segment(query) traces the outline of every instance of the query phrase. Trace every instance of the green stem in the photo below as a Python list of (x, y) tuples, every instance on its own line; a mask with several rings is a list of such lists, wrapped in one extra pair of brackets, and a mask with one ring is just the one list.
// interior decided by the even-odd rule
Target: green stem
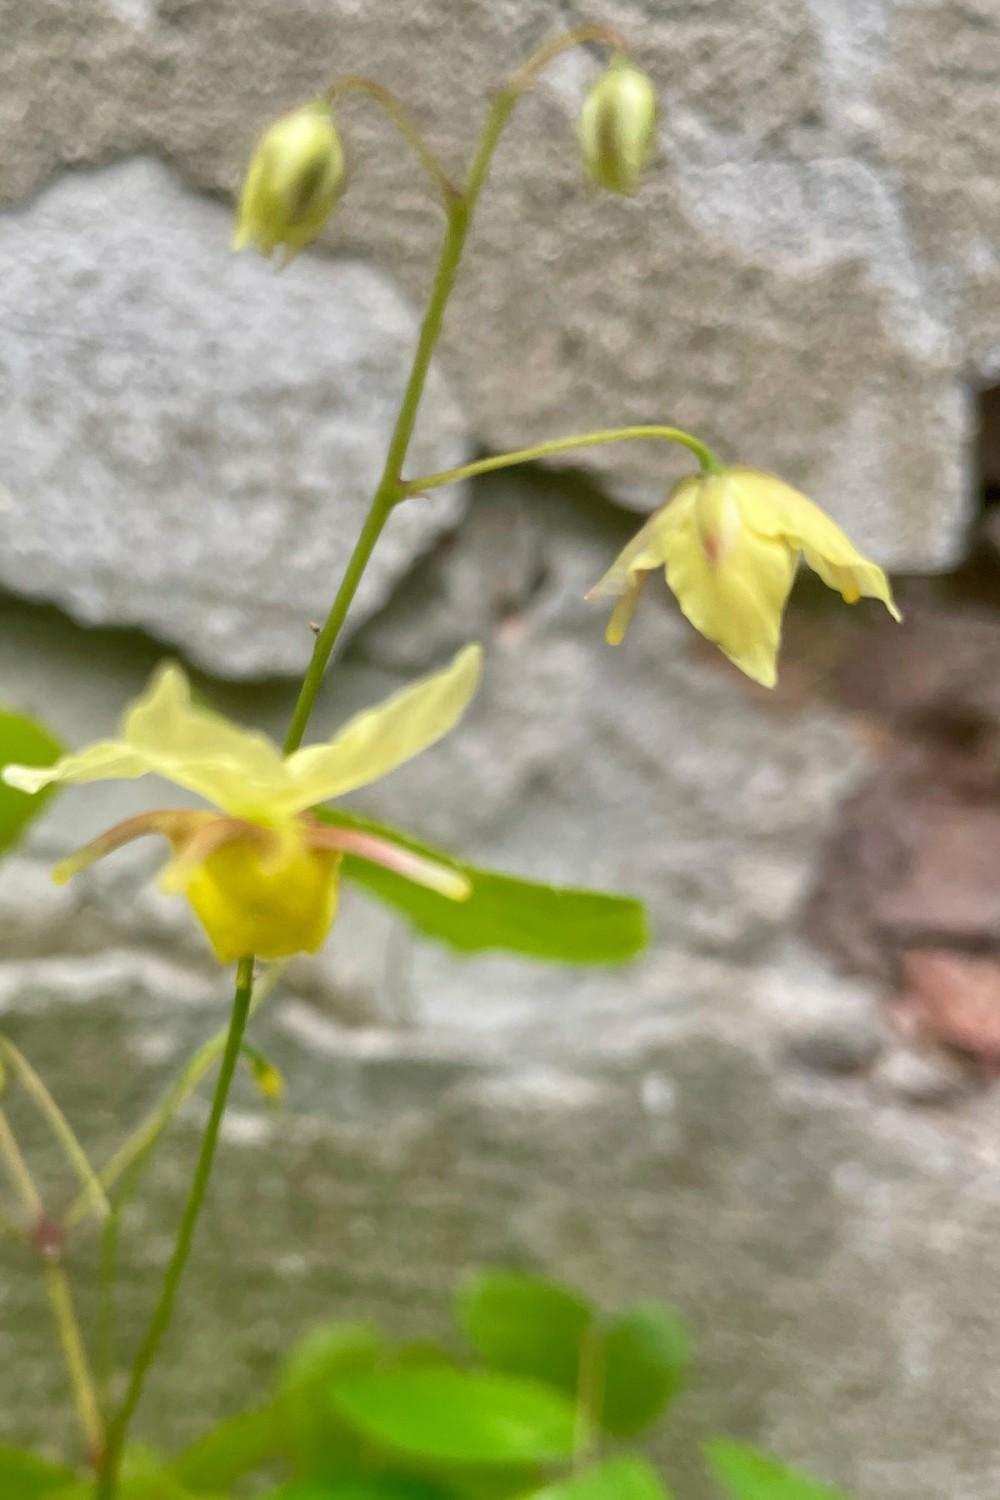
[[(110, 1193), (120, 1181), (123, 1185), (116, 1194), (115, 1207), (120, 1212), (134, 1191), (138, 1178), (162, 1132), (224, 1051), (228, 1036), (228, 1024), (196, 1049), (179, 1075), (147, 1116), (107, 1161), (98, 1174), (98, 1180), (105, 1193)], [(267, 999), (287, 967), (287, 960), (280, 960), (270, 964), (255, 984), (250, 1010), (251, 1018)], [(93, 1207), (92, 1195), (80, 1192), (62, 1219), (62, 1228), (68, 1232), (86, 1218)]]
[(609, 48), (614, 54), (627, 52), (627, 45), (622, 33), (612, 26), (601, 23), (585, 23), (542, 44), (512, 77), (508, 86), (515, 94), (524, 93), (533, 86), (543, 69), (565, 51), (589, 43), (597, 43)]
[(315, 641), (312, 657), (300, 690), (283, 750), (289, 755), (300, 746), (312, 715), (328, 663), (372, 553), (392, 510), (404, 494), (401, 477), (435, 348), (440, 336), (445, 310), (454, 286), (468, 234), (471, 217), (489, 169), (491, 158), (518, 96), (512, 89), (506, 89), (494, 100), (463, 192), (449, 203), (444, 238), (415, 353), (387, 453), (384, 469), (331, 609)]
[(105, 1193), (82, 1147), (64, 1114), (36, 1071), (18, 1048), (5, 1037), (0, 1036), (0, 1051), (8, 1060), (22, 1085), (64, 1151), (82, 1186), (82, 1196), (88, 1210), (92, 1208), (106, 1216), (110, 1209)]
[(678, 443), (689, 449), (698, 458), (704, 473), (722, 473), (723, 465), (716, 455), (701, 441), (683, 430), (667, 426), (632, 426), (610, 429), (603, 429), (544, 442), (519, 450), (515, 450), (457, 467), (408, 480), (403, 485), (403, 497), (408, 498), (438, 487), (483, 474), (534, 461), (578, 448), (628, 441), (656, 439)]
[[(47, 1241), (42, 1232), (50, 1227), (42, 1200), (4, 1111), (0, 1109), (0, 1154), (11, 1182), (29, 1220), (30, 1228), (24, 1239), (33, 1248), (43, 1263), (45, 1287), (52, 1311), (59, 1343), (65, 1358), (75, 1405), (90, 1459), (97, 1463), (104, 1448), (103, 1425), (66, 1273), (60, 1257), (57, 1240)], [(58, 1234), (58, 1226), (51, 1225), (52, 1229)]]
[(103, 1422), (66, 1271), (60, 1256), (53, 1256), (44, 1260), (44, 1279), (59, 1342), (64, 1354), (78, 1417), (86, 1442), (89, 1459), (95, 1468), (102, 1464), (105, 1446)]
[(581, 1342), (578, 1369), (576, 1411), (573, 1452), (573, 1470), (578, 1473), (592, 1458), (599, 1431), (598, 1415), (602, 1393), (603, 1369), (602, 1336), (599, 1328), (592, 1323), (585, 1329)]
[(0, 1154), (10, 1182), (24, 1209), (29, 1222), (33, 1227), (44, 1217), (44, 1205), (4, 1110), (0, 1109)]
[[(602, 40), (617, 48), (620, 38), (607, 28), (584, 27), (540, 49), (493, 100), (463, 191), (457, 194), (397, 99), (358, 77), (331, 86), (334, 95), (350, 87), (363, 87), (385, 107), (442, 187), (447, 213), (445, 234), (415, 353), (388, 448), (384, 469), (327, 618), (319, 631), (293, 712), (283, 750), (289, 755), (301, 745), (332, 653), (370, 558), (394, 506), (405, 496), (402, 474), (431, 363), (467, 239), (470, 222), (501, 134), (521, 94), (531, 87), (540, 69), (563, 49), (582, 40)], [(114, 1500), (125, 1439), (151, 1366), (169, 1326), (211, 1172), (221, 1124), (251, 1005), (253, 959), (240, 961), (231, 1020), (213, 1102), (190, 1192), (157, 1306), (135, 1361), (125, 1399), (108, 1430), (106, 1453), (94, 1500)]]
[(95, 1500), (112, 1500), (116, 1493), (122, 1455), (131, 1420), (141, 1398), (149, 1371), (171, 1322), (176, 1300), (209, 1182), (230, 1087), (238, 1060), (251, 1004), (253, 988), (253, 959), (240, 960), (228, 1034), (209, 1117), (175, 1245), (164, 1276), (160, 1297), (135, 1360), (125, 1398), (108, 1429), (104, 1461), (95, 1492)]
[(324, 92), (324, 97), (331, 105), (347, 93), (363, 93), (375, 101), (415, 152), (438, 191), (446, 208), (458, 195), (458, 190), (448, 176), (443, 166), (410, 116), (402, 101), (389, 89), (364, 75), (350, 74), (337, 77)]

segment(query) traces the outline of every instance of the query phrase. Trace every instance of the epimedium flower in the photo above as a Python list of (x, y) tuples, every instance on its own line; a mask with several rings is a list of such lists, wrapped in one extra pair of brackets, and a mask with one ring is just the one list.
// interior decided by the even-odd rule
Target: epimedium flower
[(60, 883), (132, 839), (149, 833), (165, 836), (173, 854), (160, 879), (164, 889), (186, 895), (222, 963), (253, 953), (268, 959), (318, 949), (329, 931), (337, 909), (339, 865), (345, 853), (378, 863), (453, 900), (464, 900), (470, 893), (469, 881), (451, 869), (364, 831), (323, 825), (310, 812), (316, 805), (376, 781), (435, 742), (457, 723), (478, 685), (482, 651), (474, 644), (461, 651), (447, 668), (424, 678), (350, 720), (331, 741), (298, 749), (286, 759), (270, 740), (192, 702), (188, 680), (179, 665), (165, 664), (123, 716), (120, 739), (99, 741), (44, 768), (8, 764), (2, 772), (7, 784), (32, 794), (51, 784), (137, 778), (152, 772), (200, 796), (218, 810), (156, 810), (122, 821), (61, 863), (53, 873)]
[(861, 596), (881, 600), (895, 620), (900, 620), (885, 571), (858, 551), (848, 537), (815, 503), (773, 475), (747, 468), (736, 467), (686, 477), (673, 488), (665, 504), (653, 514), (586, 597), (616, 599), (607, 630), (607, 641), (617, 646), (625, 637), (648, 573), (661, 566), (686, 618), (748, 676), (767, 687), (774, 686), (783, 614), (801, 555), (822, 581), (853, 605)]
[(233, 246), (236, 252), (252, 244), (267, 258), (281, 245), (285, 250), (284, 265), (318, 236), (344, 188), (345, 177), (344, 153), (328, 102), (318, 98), (275, 120), (260, 137), (249, 164), (242, 191)]

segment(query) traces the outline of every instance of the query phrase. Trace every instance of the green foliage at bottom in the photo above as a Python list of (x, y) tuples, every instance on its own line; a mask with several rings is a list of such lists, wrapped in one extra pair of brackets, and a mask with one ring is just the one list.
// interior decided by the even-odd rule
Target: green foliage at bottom
[[(293, 1348), (264, 1399), (215, 1426), (170, 1460), (142, 1448), (129, 1451), (118, 1500), (437, 1500), (680, 1500), (645, 1459), (621, 1450), (621, 1440), (648, 1430), (682, 1394), (690, 1365), (689, 1340), (674, 1309), (649, 1300), (609, 1313), (572, 1290), (538, 1276), (500, 1270), (479, 1274), (459, 1287), (455, 1319), (473, 1354), (463, 1362), (433, 1345), (395, 1343), (367, 1323), (331, 1323), (312, 1330)], [(729, 1500), (848, 1500), (847, 1496), (743, 1445), (719, 1439), (705, 1449), (709, 1467)], [(29, 1454), (0, 1448), (0, 1500), (92, 1500), (94, 1482)]]

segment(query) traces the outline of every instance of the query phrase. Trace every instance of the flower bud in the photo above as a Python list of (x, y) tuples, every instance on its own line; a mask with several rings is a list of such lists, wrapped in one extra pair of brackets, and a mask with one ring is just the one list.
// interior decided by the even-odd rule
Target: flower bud
[(252, 243), (265, 257), (282, 245), (286, 251), (284, 265), (316, 238), (333, 209), (342, 190), (345, 176), (343, 149), (327, 103), (319, 98), (277, 119), (262, 135), (252, 156), (243, 186), (233, 247), (237, 251)]
[(593, 86), (584, 101), (579, 124), (580, 139), (586, 167), (597, 184), (611, 192), (628, 195), (635, 193), (653, 144), (657, 113), (656, 94), (651, 80), (623, 57), (616, 57)]

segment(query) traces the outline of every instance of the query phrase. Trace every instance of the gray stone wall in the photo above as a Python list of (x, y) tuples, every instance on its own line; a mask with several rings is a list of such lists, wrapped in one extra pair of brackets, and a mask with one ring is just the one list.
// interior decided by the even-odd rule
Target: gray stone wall
[[(641, 1292), (675, 1298), (703, 1348), (696, 1384), (660, 1454), (680, 1495), (709, 1500), (693, 1464), (698, 1436), (723, 1427), (781, 1450), (874, 1500), (983, 1500), (997, 1488), (1000, 1321), (985, 1292), (997, 1273), (997, 1101), (892, 1035), (873, 987), (839, 975), (802, 940), (800, 916), (844, 798), (870, 774), (880, 742), (821, 690), (828, 614), (805, 593), (777, 699), (736, 678), (652, 590), (625, 649), (613, 654), (582, 594), (682, 466), (654, 448), (583, 453), (570, 467), (474, 484), (397, 513), (363, 594), (350, 646), (316, 716), (316, 734), (476, 637), (488, 648), (484, 689), (462, 730), (364, 799), (365, 808), (476, 858), (537, 876), (634, 890), (649, 903), (655, 942), (627, 971), (567, 973), (496, 958), (456, 962), (357, 897), (318, 960), (294, 964), (260, 1031), (289, 1077), (289, 1108), (274, 1118), (241, 1088), (186, 1310), (143, 1420), (146, 1433), (172, 1442), (255, 1393), (288, 1336), (314, 1316), (371, 1312), (419, 1333), (441, 1329), (450, 1285), (468, 1265), (499, 1259), (545, 1267), (613, 1300)], [(343, 107), (352, 186), (321, 245), (282, 275), (229, 253), (229, 198), (260, 125), (339, 71), (360, 69), (401, 90), (456, 170), (470, 147), (488, 88), (532, 45), (577, 14), (539, 2), (386, 6), (342, 0), (0, 0), (0, 698), (42, 714), (73, 744), (104, 733), (165, 651), (183, 654), (221, 708), (277, 732), (373, 484), (434, 254), (438, 217), (401, 146), (362, 100)], [(572, 126), (594, 59), (565, 59), (511, 127), (482, 210), (430, 387), (414, 462), (422, 468), (604, 422), (679, 420), (730, 454), (799, 481), (886, 564), (931, 573), (959, 560), (973, 510), (973, 393), (1000, 369), (1000, 202), (995, 165), (1000, 27), (992, 1), (686, 0), (606, 6), (664, 92), (662, 142), (647, 187), (633, 203), (598, 197), (581, 179)], [(189, 1050), (222, 1020), (227, 996), (183, 907), (154, 889), (155, 856), (138, 847), (60, 890), (46, 872), (67, 847), (150, 800), (144, 783), (66, 793), (0, 870), (0, 1023), (33, 1056), (99, 1158)], [(0, 1437), (55, 1441), (66, 1404), (29, 1267), (5, 1250), (0, 1286)], [(132, 1220), (123, 1296), (126, 1329), (148, 1300), (202, 1114), (192, 1103)], [(33, 1154), (56, 1195), (65, 1187), (41, 1141)], [(74, 1261), (86, 1286), (94, 1245), (84, 1236)]]

